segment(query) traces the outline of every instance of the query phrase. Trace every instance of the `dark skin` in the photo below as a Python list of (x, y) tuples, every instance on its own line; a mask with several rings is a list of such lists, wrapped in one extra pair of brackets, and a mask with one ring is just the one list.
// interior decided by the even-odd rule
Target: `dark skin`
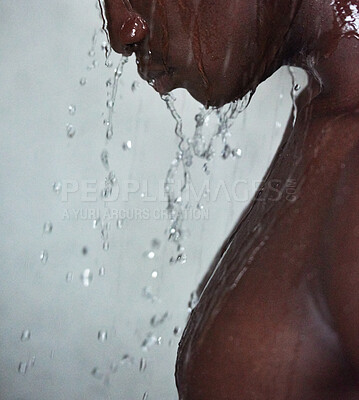
[[(349, 0), (257, 1), (241, 0), (224, 2), (186, 0), (170, 2), (135, 0), (125, 4), (120, 0), (106, 0), (112, 44), (119, 53), (135, 51), (141, 63), (139, 68), (143, 78), (154, 74), (153, 65), (166, 76), (154, 87), (162, 93), (182, 85), (203, 104), (220, 105), (242, 96), (269, 76), (281, 65), (294, 65), (304, 68), (309, 73), (309, 85), (297, 100), (298, 116), (293, 129), (293, 121), (289, 122), (281, 144), (260, 188), (223, 246), (199, 288), (200, 302), (192, 313), (180, 344), (176, 368), (176, 378), (180, 400), (218, 400), (257, 399), (350, 400), (359, 399), (359, 104), (359, 81), (358, 2)], [(123, 24), (136, 18), (142, 17), (142, 28), (132, 30)], [(192, 54), (183, 66), (176, 58), (175, 47), (180, 54)], [(231, 49), (229, 57), (223, 49), (229, 44)], [(153, 49), (152, 56), (148, 58), (148, 49)], [(206, 29), (209, 20), (213, 29)]]

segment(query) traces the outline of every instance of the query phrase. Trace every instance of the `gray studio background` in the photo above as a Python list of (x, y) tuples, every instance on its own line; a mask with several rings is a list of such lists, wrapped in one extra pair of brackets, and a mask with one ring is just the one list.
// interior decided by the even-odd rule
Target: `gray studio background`
[[(188, 314), (188, 300), (213, 257), (258, 185), (277, 147), (291, 108), (290, 94), (291, 78), (284, 68), (259, 88), (248, 110), (236, 120), (229, 143), (242, 149), (242, 158), (223, 160), (218, 156), (211, 165), (211, 184), (225, 183), (230, 188), (233, 182), (241, 180), (239, 199), (229, 201), (222, 192), (216, 199), (205, 202), (208, 218), (188, 222), (189, 237), (185, 242), (187, 260), (186, 264), (170, 264), (169, 259), (175, 253), (173, 247), (167, 244), (164, 232), (169, 223), (162, 218), (127, 219), (119, 230), (114, 219), (111, 224), (108, 251), (103, 250), (100, 229), (94, 229), (90, 209), (104, 211), (104, 203), (100, 195), (106, 173), (100, 158), (101, 151), (108, 149), (111, 168), (116, 174), (120, 186), (129, 181), (140, 183), (128, 201), (120, 200), (111, 204), (110, 208), (164, 210), (167, 204), (157, 196), (177, 148), (173, 120), (158, 95), (137, 77), (133, 59), (126, 67), (120, 83), (114, 118), (114, 136), (110, 144), (106, 142), (103, 121), (106, 116), (106, 82), (113, 74), (113, 68), (105, 68), (101, 45), (105, 36), (98, 34), (94, 57), (88, 56), (94, 32), (101, 24), (94, 0), (0, 0), (0, 138), (0, 207), (1, 255), (0, 294), (0, 400), (90, 400), (111, 399), (140, 400), (144, 398), (177, 400), (173, 374), (177, 345)], [(199, 106), (182, 91), (176, 91), (178, 108), (185, 121), (185, 132), (193, 133), (193, 118)], [(206, 177), (201, 168), (203, 163), (194, 163), (193, 179), (199, 186)], [(92, 182), (96, 201), (85, 200), (81, 184)], [(64, 197), (64, 189), (75, 182), (79, 184), (78, 190)], [(80, 276), (86, 271), (94, 276), (87, 287)], [(72, 124), (77, 131), (72, 139), (67, 136), (66, 124)], [(62, 182), (62, 192), (56, 194), (52, 187), (54, 182)], [(47, 220), (53, 225), (51, 234), (42, 231)], [(49, 255), (46, 264), (39, 257), (44, 250)], [(123, 151), (123, 143), (130, 140), (132, 149)], [(72, 104), (76, 106), (76, 115), (70, 115), (68, 108)], [(141, 347), (147, 336), (149, 340), (148, 349)], [(85, 86), (79, 83), (82, 78), (86, 79)], [(119, 57), (110, 56), (115, 64)], [(166, 315), (162, 323), (156, 322)]]

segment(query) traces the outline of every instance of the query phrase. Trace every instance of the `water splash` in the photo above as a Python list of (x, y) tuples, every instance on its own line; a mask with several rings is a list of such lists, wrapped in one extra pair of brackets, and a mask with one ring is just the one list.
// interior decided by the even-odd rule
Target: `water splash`
[[(230, 135), (230, 130), (238, 115), (246, 109), (251, 99), (253, 93), (249, 93), (242, 99), (218, 109), (211, 108), (207, 109), (203, 107), (195, 117), (195, 130), (192, 137), (186, 137), (183, 131), (183, 126), (182, 119), (175, 107), (175, 97), (170, 93), (160, 96), (175, 121), (175, 133), (179, 141), (176, 155), (170, 166), (165, 179), (164, 190), (167, 200), (167, 209), (170, 220), (170, 225), (168, 229), (168, 241), (176, 243), (178, 255), (170, 258), (170, 263), (177, 263), (184, 264), (187, 259), (186, 255), (183, 253), (184, 223), (186, 212), (191, 206), (188, 194), (187, 197), (185, 195), (191, 181), (190, 168), (193, 164), (194, 157), (204, 160), (203, 170), (206, 175), (210, 174), (209, 164), (213, 159), (216, 153), (215, 148), (215, 142), (221, 139), (222, 145), (221, 157), (227, 160), (230, 156), (234, 158), (240, 158), (242, 154), (241, 149), (231, 147), (228, 142)], [(207, 141), (204, 130), (205, 122), (214, 114), (217, 119), (216, 129)], [(204, 208), (199, 201), (197, 208)], [(182, 181), (180, 185), (175, 184), (179, 179)], [(179, 174), (179, 170), (182, 170), (182, 174)]]
[(119, 81), (123, 73), (124, 66), (128, 61), (128, 57), (123, 56), (117, 67), (114, 72), (114, 74), (111, 93), (106, 103), (107, 109), (107, 117), (104, 122), (106, 127), (106, 137), (109, 141), (113, 136), (113, 116), (115, 105), (118, 88)]

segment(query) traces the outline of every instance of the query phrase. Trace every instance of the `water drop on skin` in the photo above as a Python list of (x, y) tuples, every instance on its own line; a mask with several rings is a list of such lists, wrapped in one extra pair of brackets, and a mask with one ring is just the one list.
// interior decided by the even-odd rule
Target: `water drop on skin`
[(101, 277), (105, 276), (105, 266), (104, 268), (103, 266), (99, 268), (99, 276)]
[(104, 343), (107, 339), (107, 331), (105, 330), (100, 330), (98, 333), (98, 341), (102, 343)]
[(108, 251), (109, 249), (109, 242), (107, 241), (106, 240), (103, 244), (103, 249), (104, 251)]
[(31, 333), (29, 329), (27, 329), (23, 331), (21, 335), (21, 341), (24, 342), (29, 341), (31, 337)]
[(52, 232), (53, 228), (53, 224), (49, 221), (48, 221), (44, 223), (43, 229), (43, 233), (46, 234), (50, 234)]
[(86, 85), (87, 81), (87, 79), (83, 77), (84, 78), (81, 78), (79, 82), (81, 86), (82, 86)]
[(67, 135), (69, 138), (73, 138), (75, 136), (76, 132), (76, 130), (73, 125), (68, 123), (66, 126), (66, 131)]
[(110, 100), (108, 100), (106, 104), (107, 108), (112, 109), (114, 108), (114, 101)]
[(140, 363), (139, 370), (140, 372), (144, 372), (146, 370), (147, 364), (146, 360), (145, 358), (141, 358)]
[(71, 116), (75, 115), (76, 111), (76, 106), (72, 104), (70, 106), (69, 104), (68, 111)]
[(20, 362), (18, 367), (18, 371), (21, 375), (25, 375), (27, 371), (28, 367), (28, 366), (27, 362)]
[(40, 255), (40, 259), (43, 264), (46, 264), (48, 260), (49, 255), (48, 254), (47, 250), (43, 250)]
[(90, 269), (85, 269), (81, 275), (80, 279), (85, 287), (89, 287), (92, 282), (93, 278), (93, 275)]

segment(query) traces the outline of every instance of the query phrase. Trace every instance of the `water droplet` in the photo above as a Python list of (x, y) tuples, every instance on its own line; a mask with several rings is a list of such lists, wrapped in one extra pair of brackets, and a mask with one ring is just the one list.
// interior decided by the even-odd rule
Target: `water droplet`
[(159, 249), (161, 244), (160, 240), (156, 238), (154, 238), (153, 240), (152, 238), (151, 244), (152, 248), (157, 249)]
[(181, 333), (181, 328), (177, 326), (176, 326), (173, 331), (174, 335), (177, 336)]
[(24, 342), (29, 341), (31, 337), (31, 333), (29, 329), (26, 329), (22, 332), (21, 337), (21, 341)]
[(192, 311), (197, 305), (199, 301), (199, 299), (196, 291), (195, 291), (191, 293), (190, 298), (188, 305), (188, 312), (192, 312)]
[(143, 395), (142, 400), (148, 400), (148, 392), (145, 392)]
[(141, 358), (140, 363), (139, 370), (140, 372), (144, 372), (147, 366), (147, 363), (145, 358)]
[(129, 140), (125, 142), (124, 142), (122, 146), (122, 148), (124, 151), (131, 150), (132, 148), (132, 142), (133, 141)]
[(110, 127), (109, 127), (106, 132), (106, 137), (108, 140), (112, 139), (113, 135), (113, 129)]
[(156, 279), (158, 276), (158, 272), (154, 270), (151, 275), (152, 277), (152, 278)]
[(27, 362), (20, 362), (18, 367), (18, 371), (21, 375), (25, 375), (27, 371), (28, 367), (28, 366)]
[(149, 300), (153, 303), (160, 300), (159, 299), (159, 298), (152, 293), (152, 291), (151, 287), (144, 287), (142, 291), (142, 296), (148, 300)]
[(114, 186), (116, 184), (117, 180), (114, 170), (113, 172), (112, 170), (106, 178), (106, 183), (111, 184), (109, 185)]
[(105, 187), (101, 192), (101, 197), (105, 199), (110, 197), (112, 193), (112, 187)]
[(49, 221), (48, 221), (44, 223), (43, 229), (43, 233), (48, 234), (50, 234), (52, 232), (53, 228), (53, 224)]
[(113, 361), (112, 361), (110, 365), (110, 370), (112, 373), (116, 373), (118, 370), (119, 366), (117, 362)]
[(82, 86), (86, 85), (87, 81), (88, 80), (84, 77), (82, 77), (79, 82), (81, 86)]
[(299, 91), (301, 89), (301, 85), (300, 84), (296, 84), (294, 87), (295, 92), (296, 91)]
[(66, 126), (66, 129), (67, 135), (69, 138), (73, 138), (76, 133), (76, 130), (73, 125), (68, 123)]
[(133, 359), (127, 354), (125, 354), (121, 359), (120, 363), (123, 365), (126, 364), (133, 364)]
[(76, 110), (76, 106), (72, 104), (70, 106), (69, 104), (68, 110), (69, 114), (73, 116), (74, 114), (75, 116)]
[(112, 85), (112, 80), (110, 79), (109, 78), (106, 82), (106, 87), (111, 87)]
[(242, 150), (239, 148), (232, 150), (232, 156), (236, 158), (240, 158), (242, 155)]
[(108, 42), (107, 41), (103, 41), (101, 45), (101, 47), (102, 51), (106, 51), (105, 52), (110, 50), (110, 46)]
[(108, 251), (109, 249), (109, 243), (110, 242), (107, 241), (103, 242), (103, 249), (104, 251)]
[(117, 219), (116, 225), (118, 229), (122, 229), (124, 223), (124, 219), (118, 218), (120, 219)]
[(90, 57), (94, 57), (95, 55), (95, 51), (94, 50), (90, 50), (88, 53), (89, 58)]
[(171, 257), (170, 259), (170, 263), (174, 263), (185, 264), (187, 261), (187, 257), (185, 253), (180, 253), (182, 254), (178, 254), (177, 257)]
[(57, 194), (60, 194), (62, 187), (62, 186), (61, 182), (54, 182), (52, 187), (54, 192)]
[(54, 357), (55, 351), (53, 350), (51, 350), (50, 355), (50, 359), (54, 359)]
[(198, 203), (197, 205), (197, 209), (199, 210), (203, 210), (204, 209), (204, 205), (202, 203)]
[(107, 108), (112, 109), (114, 106), (115, 105), (113, 100), (108, 100), (106, 104)]
[(96, 367), (92, 369), (91, 374), (93, 377), (99, 380), (100, 380), (104, 377), (104, 373), (102, 372), (101, 371), (98, 367)]
[(207, 163), (205, 163), (202, 168), (204, 172), (208, 175), (210, 174), (210, 171)]
[(148, 251), (144, 253), (144, 257), (145, 257), (149, 259), (153, 259), (155, 257), (155, 253), (152, 251)]
[(40, 255), (40, 259), (43, 264), (46, 264), (48, 260), (49, 255), (48, 254), (47, 250), (43, 250)]
[(105, 66), (109, 68), (111, 68), (113, 65), (113, 61), (111, 60), (106, 60), (105, 62)]
[(144, 351), (148, 351), (148, 349), (155, 345), (159, 345), (161, 342), (161, 338), (158, 338), (151, 333), (149, 333), (142, 343), (141, 346), (142, 350)]
[(99, 342), (104, 343), (107, 339), (107, 331), (105, 330), (100, 330), (98, 333), (98, 338)]
[(107, 150), (103, 150), (101, 154), (101, 159), (103, 166), (107, 169), (109, 169), (109, 154)]
[(102, 219), (98, 218), (94, 220), (93, 223), (93, 228), (96, 229), (101, 225), (101, 220)]
[(169, 315), (168, 312), (163, 313), (165, 314), (159, 316), (155, 315), (151, 318), (150, 323), (151, 326), (153, 327), (157, 327), (162, 324), (166, 321)]
[(66, 282), (69, 283), (73, 281), (73, 272), (68, 272), (66, 275)]
[(134, 92), (139, 88), (140, 84), (138, 81), (134, 81), (131, 86), (132, 93), (133, 92)]
[(105, 266), (104, 268), (103, 266), (99, 268), (99, 276), (101, 277), (105, 276)]
[(93, 275), (90, 269), (85, 269), (81, 275), (80, 278), (82, 282), (85, 287), (89, 287), (92, 282), (93, 278)]
[(231, 153), (231, 149), (229, 145), (227, 143), (222, 151), (221, 155), (223, 159), (227, 159)]
[(36, 356), (32, 356), (30, 362), (30, 367), (34, 367), (36, 360)]

